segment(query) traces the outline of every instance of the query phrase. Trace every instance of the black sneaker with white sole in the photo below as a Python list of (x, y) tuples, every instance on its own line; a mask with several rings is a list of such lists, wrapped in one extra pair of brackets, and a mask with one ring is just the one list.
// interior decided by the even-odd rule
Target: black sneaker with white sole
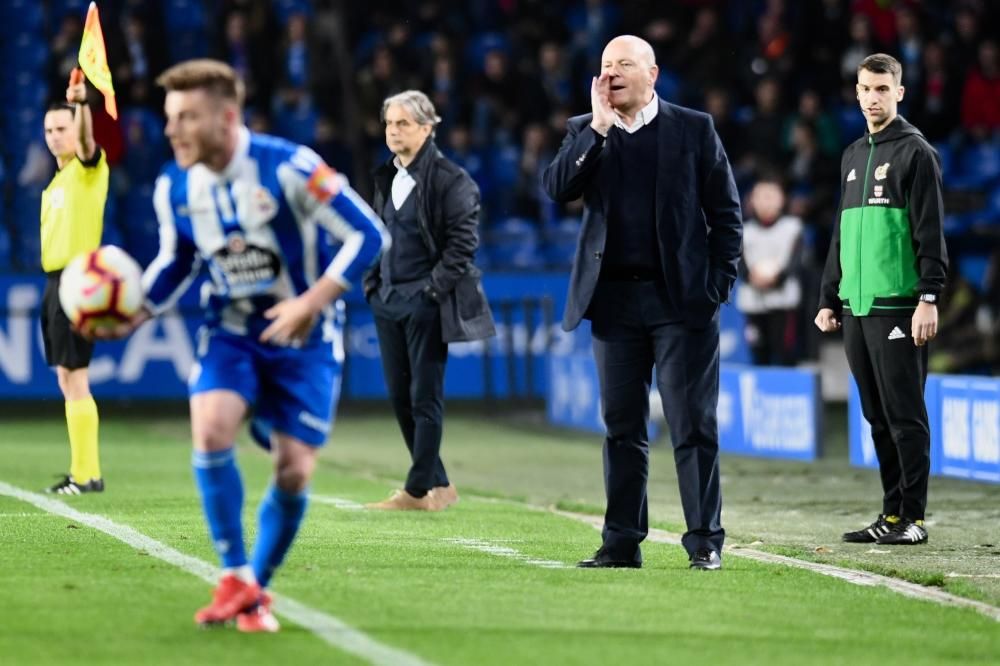
[(875, 543), (883, 536), (888, 534), (893, 529), (894, 524), (888, 521), (886, 515), (880, 514), (876, 520), (868, 526), (860, 530), (845, 533), (841, 536), (844, 542), (857, 543)]
[(103, 479), (92, 479), (85, 483), (79, 483), (73, 479), (72, 475), (64, 475), (61, 481), (46, 489), (46, 492), (50, 493), (68, 495), (78, 495), (90, 492), (104, 492), (104, 484)]
[(906, 519), (902, 519), (897, 523), (891, 527), (893, 528), (886, 534), (880, 537), (876, 543), (880, 545), (916, 545), (928, 542), (928, 534), (923, 524), (923, 520), (917, 521), (911, 521)]

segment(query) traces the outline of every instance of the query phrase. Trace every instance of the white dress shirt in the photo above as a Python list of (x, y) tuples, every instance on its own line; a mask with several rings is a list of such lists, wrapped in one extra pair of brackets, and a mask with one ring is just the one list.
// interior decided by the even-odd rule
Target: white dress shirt
[(391, 196), (393, 204), (396, 210), (400, 209), (416, 185), (416, 181), (410, 174), (406, 168), (401, 165), (398, 156), (392, 160), (397, 169), (391, 185)]
[(646, 105), (636, 114), (633, 122), (630, 126), (626, 126), (621, 115), (616, 110), (616, 115), (615, 126), (631, 134), (652, 122), (658, 113), (659, 101), (658, 96), (654, 93), (650, 102)]

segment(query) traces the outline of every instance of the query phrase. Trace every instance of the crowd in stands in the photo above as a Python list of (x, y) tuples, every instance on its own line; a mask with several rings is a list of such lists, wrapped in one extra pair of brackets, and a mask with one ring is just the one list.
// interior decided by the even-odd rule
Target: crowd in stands
[[(114, 168), (106, 220), (106, 241), (122, 244), (145, 263), (157, 247), (151, 200), (152, 183), (170, 152), (162, 133), (161, 94), (152, 82), (165, 66), (190, 57), (211, 56), (230, 62), (248, 82), (247, 124), (310, 145), (365, 193), (371, 191), (370, 170), (387, 156), (379, 114), (384, 97), (411, 87), (430, 93), (443, 120), (435, 135), (441, 150), (471, 172), (483, 194), (481, 264), (492, 270), (563, 270), (572, 261), (580, 206), (555, 204), (542, 193), (539, 176), (558, 148), (568, 117), (589, 111), (589, 86), (605, 44), (614, 34), (636, 33), (654, 45), (660, 70), (656, 89), (664, 99), (710, 112), (732, 163), (741, 192), (748, 196), (757, 180), (772, 180), (785, 195), (780, 219), (795, 218), (802, 229), (793, 262), (802, 293), (785, 358), (790, 362), (815, 354), (814, 337), (807, 334), (814, 308), (818, 274), (827, 249), (840, 193), (838, 182), (840, 150), (865, 132), (854, 89), (857, 62), (874, 51), (890, 52), (903, 63), (906, 94), (900, 112), (920, 128), (940, 153), (946, 191), (946, 232), (953, 264), (952, 299), (942, 303), (944, 326), (935, 364), (956, 371), (1000, 365), (995, 345), (970, 357), (968, 340), (956, 332), (950, 349), (951, 329), (970, 335), (997, 334), (1000, 255), (992, 251), (1000, 242), (1000, 5), (982, 0), (751, 0), (677, 0), (673, 2), (590, 0), (371, 0), (361, 3), (330, 0), (104, 0), (99, 3), (121, 114), (117, 123), (97, 112), (96, 131)], [(0, 11), (6, 34), (0, 54), (6, 64), (0, 75), (7, 98), (0, 126), (0, 272), (38, 271), (38, 200), (55, 167), (42, 142), (42, 116), (48, 101), (60, 97), (79, 47), (87, 0), (6, 0)]]

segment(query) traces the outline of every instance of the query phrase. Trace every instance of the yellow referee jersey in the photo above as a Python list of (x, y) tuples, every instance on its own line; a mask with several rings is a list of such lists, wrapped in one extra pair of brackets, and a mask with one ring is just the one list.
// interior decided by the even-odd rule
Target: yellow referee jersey
[(101, 241), (104, 211), (109, 185), (109, 169), (104, 151), (97, 147), (96, 163), (88, 166), (75, 157), (55, 175), (41, 197), (41, 259), (43, 269), (47, 272), (60, 270), (77, 255), (97, 248)]

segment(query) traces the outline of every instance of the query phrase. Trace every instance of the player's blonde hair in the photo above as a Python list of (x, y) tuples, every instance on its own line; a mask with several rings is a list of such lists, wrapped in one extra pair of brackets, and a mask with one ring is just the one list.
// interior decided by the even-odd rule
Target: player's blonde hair
[(180, 63), (169, 68), (157, 77), (156, 83), (168, 92), (175, 91), (204, 90), (209, 94), (224, 100), (234, 102), (242, 108), (245, 98), (245, 88), (244, 84), (233, 68), (224, 62), (212, 59), (196, 59)]

